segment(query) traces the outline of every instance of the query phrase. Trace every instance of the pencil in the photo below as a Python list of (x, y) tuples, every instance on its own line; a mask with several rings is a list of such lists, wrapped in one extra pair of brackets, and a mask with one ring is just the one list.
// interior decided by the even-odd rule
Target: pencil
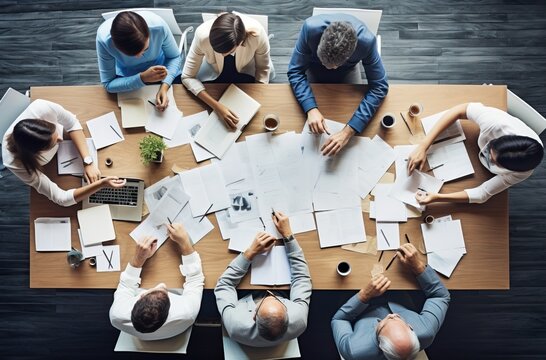
[(381, 232), (383, 236), (389, 247), (391, 246), (383, 231), (383, 229), (380, 229)]
[(431, 168), (425, 172), (429, 172), (434, 170), (438, 168), (443, 166), (445, 164), (440, 164), (436, 166), (432, 168)]
[(425, 189), (418, 187), (417, 189), (426, 193), (427, 191)]
[(398, 253), (396, 252), (394, 256), (388, 264), (386, 268), (385, 267), (385, 271), (389, 269), (389, 268), (396, 258)]
[(264, 222), (262, 218), (263, 217), (259, 217), (260, 222), (261, 221), (264, 231), (265, 231), (266, 227)]
[(403, 120), (411, 135), (414, 135), (402, 112), (400, 112), (400, 114)]
[(405, 234), (405, 238), (407, 242), (407, 243), (411, 243), (407, 234)]
[(75, 157), (73, 158), (72, 158), (68, 160), (66, 160), (60, 163), (61, 164), (70, 163), (77, 159), (79, 157)]
[(152, 100), (147, 100), (151, 105), (155, 107), (157, 105), (151, 101)]
[(213, 205), (211, 202), (211, 204), (204, 214), (203, 215), (199, 221), (199, 223), (202, 221), (207, 214), (210, 209), (211, 209)]
[(384, 251), (381, 251), (380, 256), (378, 260), (378, 262), (380, 262), (382, 258)]
[(168, 216), (167, 219), (170, 225), (172, 225), (172, 222)]
[(111, 124), (110, 126), (111, 128), (117, 136), (121, 139), (123, 139), (122, 137), (115, 129)]

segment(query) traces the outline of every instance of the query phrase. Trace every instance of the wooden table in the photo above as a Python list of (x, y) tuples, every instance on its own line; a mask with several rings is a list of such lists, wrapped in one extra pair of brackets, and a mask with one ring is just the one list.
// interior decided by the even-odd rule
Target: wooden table
[[(436, 204), (429, 206), (427, 212), (436, 216), (451, 214), (454, 219), (461, 219), (467, 251), (450, 279), (442, 278), (449, 289), (508, 289), (509, 285), (508, 196), (506, 190), (483, 204)], [(406, 111), (411, 103), (417, 101), (424, 105), (424, 116), (436, 113), (459, 103), (477, 101), (506, 110), (506, 86), (424, 85), (391, 85), (388, 96), (361, 136), (372, 137), (377, 133), (392, 146), (410, 143), (410, 134), (399, 116), (399, 111)], [(38, 217), (69, 216), (71, 220), (73, 246), (80, 248), (78, 237), (76, 211), (81, 208), (80, 204), (67, 208), (59, 207), (32, 189), (30, 207), (30, 288), (117, 288), (120, 272), (98, 273), (86, 262), (74, 271), (67, 265), (65, 253), (39, 253), (35, 251), (33, 222)], [(344, 250), (339, 247), (320, 249), (316, 231), (296, 235), (309, 263), (314, 289), (359, 289), (369, 280), (371, 268), (379, 257)], [(103, 175), (112, 175), (143, 178), (148, 186), (168, 175), (173, 175), (171, 168), (174, 164), (187, 168), (197, 167), (189, 145), (166, 150), (163, 164), (143, 166), (139, 158), (138, 141), (145, 136), (143, 129), (123, 129), (126, 140), (99, 151), (99, 165)], [(266, 113), (276, 113), (281, 117), (280, 133), (290, 130), (301, 131), (305, 118), (288, 84), (241, 84), (240, 88), (261, 103), (262, 107), (239, 140), (244, 141), (244, 135), (255, 134), (263, 131), (261, 120)], [(107, 94), (101, 86), (73, 86), (67, 87), (35, 87), (30, 90), (33, 99), (41, 98), (59, 103), (78, 117), (83, 122), (114, 110), (119, 122), (121, 118), (115, 95)], [(364, 85), (313, 85), (314, 93), (324, 117), (344, 122), (350, 118), (365, 92)], [(203, 261), (206, 288), (214, 288), (217, 280), (228, 264), (237, 254), (227, 249), (228, 241), (222, 241), (214, 214), (208, 216), (216, 228), (195, 246)], [(150, 287), (163, 281), (170, 287), (180, 287), (183, 280), (178, 269), (180, 260), (172, 243), (168, 242), (143, 266), (142, 287)], [(479, 164), (477, 143), (478, 127), (467, 121), (462, 121), (467, 139), (465, 143), (475, 170), (475, 175), (445, 184), (441, 192), (452, 192), (476, 186), (492, 176)], [(112, 243), (121, 245), (121, 265), (123, 270), (134, 252), (135, 244), (128, 234), (138, 224), (114, 221), (117, 239)], [(414, 277), (396, 260), (386, 274), (392, 281), (391, 289), (413, 289), (417, 286)], [(174, 94), (178, 106), (186, 116), (201, 111), (207, 107), (179, 85), (174, 85)], [(73, 176), (57, 176), (56, 160), (45, 167), (45, 173), (65, 189), (79, 186), (80, 180)], [(413, 242), (422, 247), (421, 219), (410, 219), (399, 227), (401, 234), (408, 233)], [(382, 131), (378, 120), (387, 112), (395, 112), (398, 122), (392, 130)], [(350, 276), (341, 279), (336, 272), (336, 264), (343, 259), (351, 263), (352, 269)], [(207, 89), (215, 98), (219, 97), (227, 85), (208, 85)], [(367, 235), (375, 235), (375, 223), (364, 214)], [(394, 251), (386, 251), (382, 260), (384, 267), (393, 255)], [(114, 164), (110, 169), (104, 166), (105, 157), (113, 158)], [(252, 288), (247, 275), (239, 288)], [(417, 120), (410, 124), (415, 131), (423, 132)], [(84, 132), (90, 136), (85, 125)]]

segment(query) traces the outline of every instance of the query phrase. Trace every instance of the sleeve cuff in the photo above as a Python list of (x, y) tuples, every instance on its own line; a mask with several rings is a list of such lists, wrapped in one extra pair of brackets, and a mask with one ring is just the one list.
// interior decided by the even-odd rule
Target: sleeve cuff
[(248, 271), (249, 268), (251, 263), (243, 254), (244, 253), (241, 253), (232, 261), (232, 265), (234, 265), (238, 266), (243, 269), (243, 270)]
[(189, 276), (198, 274), (202, 272), (202, 266), (200, 257), (198, 253), (195, 251), (189, 255), (182, 255), (182, 263), (180, 266), (180, 270), (183, 276)]
[(356, 113), (347, 124), (349, 126), (358, 134), (362, 132), (365, 126), (367, 125), (368, 121), (366, 121), (356, 116)]
[(475, 188), (469, 189), (464, 189), (465, 193), (466, 192), (469, 199), (469, 203), (480, 203), (484, 201), (481, 201), (480, 190), (479, 186)]
[(306, 113), (310, 110), (314, 108), (318, 108), (318, 106), (313, 96), (310, 98), (305, 100), (301, 102), (301, 106), (304, 112)]
[(416, 277), (416, 278), (421, 286), (422, 289), (423, 285), (423, 284), (427, 284), (432, 282), (438, 277), (434, 269), (433, 269), (427, 264), (424, 271)]
[(66, 205), (68, 206), (72, 206), (76, 204), (77, 204), (77, 202), (74, 197), (75, 189), (69, 189), (71, 190), (67, 190), (67, 192), (68, 200)]
[(126, 269), (125, 268), (125, 273), (132, 278), (139, 279), (140, 279), (140, 275), (142, 270), (142, 268), (138, 268), (133, 266), (129, 263), (128, 262)]

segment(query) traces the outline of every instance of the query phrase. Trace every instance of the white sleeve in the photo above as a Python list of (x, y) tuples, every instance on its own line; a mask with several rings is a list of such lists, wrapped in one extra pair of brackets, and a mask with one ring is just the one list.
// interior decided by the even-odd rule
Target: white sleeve
[(258, 48), (257, 48), (254, 56), (255, 62), (255, 81), (266, 84), (269, 83), (270, 65), (270, 46), (267, 35), (264, 29), (260, 26), (259, 32), (257, 35), (258, 39)]
[(199, 35), (196, 30), (196, 34), (193, 40), (184, 64), (181, 77), (183, 85), (191, 92), (196, 96), (202, 91), (206, 89), (199, 79), (197, 79), (197, 75), (199, 71), (204, 57), (204, 53), (199, 46), (200, 40)]
[(59, 186), (43, 173), (39, 171), (36, 173), (31, 175), (23, 168), (12, 167), (8, 166), (12, 173), (25, 183), (35, 188), (37, 192), (45, 196), (52, 201), (61, 206), (71, 206), (75, 204), (74, 193), (75, 189), (63, 190)]
[(114, 294), (114, 301), (109, 311), (110, 320), (113, 326), (118, 329), (124, 331), (130, 330), (132, 328), (131, 321), (131, 313), (135, 303), (138, 299), (138, 290), (141, 281), (140, 276), (141, 268), (136, 268), (127, 263), (126, 270), (121, 273), (118, 287)]
[(484, 203), (493, 196), (505, 190), (511, 186), (520, 182), (529, 177), (532, 172), (525, 173), (519, 174), (512, 173), (504, 175), (497, 175), (490, 179), (484, 182), (477, 187), (469, 189), (464, 190), (467, 194), (469, 198), (469, 203)]
[(56, 103), (48, 101), (42, 100), (35, 100), (40, 101), (47, 105), (47, 111), (45, 108), (44, 110), (54, 114), (54, 116), (59, 124), (63, 126), (64, 129), (68, 132), (78, 130), (82, 130), (82, 127), (79, 121), (74, 114), (70, 112), (60, 105)]
[(489, 113), (492, 109), (485, 106), (481, 103), (469, 103), (467, 107), (466, 113), (467, 119), (475, 123), (479, 126), (481, 132), (485, 131), (484, 130), (493, 126), (496, 124), (493, 120), (496, 117), (488, 116), (483, 115)]
[[(188, 315), (192, 319), (192, 323), (196, 319), (200, 309), (201, 302), (204, 285), (204, 276), (200, 256), (195, 250), (194, 252), (186, 256), (182, 256), (182, 265), (180, 265), (180, 271), (185, 278), (183, 295), (177, 298), (177, 302), (180, 302), (180, 305), (174, 307), (180, 307), (186, 310), (181, 312), (181, 315), (187, 319)], [(186, 316), (182, 315), (184, 312)]]

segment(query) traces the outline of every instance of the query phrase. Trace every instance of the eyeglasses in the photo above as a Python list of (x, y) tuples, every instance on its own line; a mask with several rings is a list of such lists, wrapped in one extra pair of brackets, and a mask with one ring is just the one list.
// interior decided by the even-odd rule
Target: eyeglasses
[[(413, 330), (412, 326), (405, 321), (399, 314), (390, 314), (391, 316), (386, 319), (387, 321), (384, 321), (384, 323), (376, 328), (376, 334), (380, 335), (379, 334), (382, 330), (386, 324), (389, 319), (390, 320), (397, 319), (401, 321), (412, 331), (414, 331)], [(381, 323), (382, 320), (378, 319), (377, 318), (378, 323)]]
[(286, 310), (288, 309), (282, 300), (272, 292), (268, 290), (266, 290), (266, 295), (260, 302), (257, 307), (255, 312), (256, 316), (258, 316), (258, 312), (264, 301), (267, 297), (271, 296), (273, 297), (283, 305)]

